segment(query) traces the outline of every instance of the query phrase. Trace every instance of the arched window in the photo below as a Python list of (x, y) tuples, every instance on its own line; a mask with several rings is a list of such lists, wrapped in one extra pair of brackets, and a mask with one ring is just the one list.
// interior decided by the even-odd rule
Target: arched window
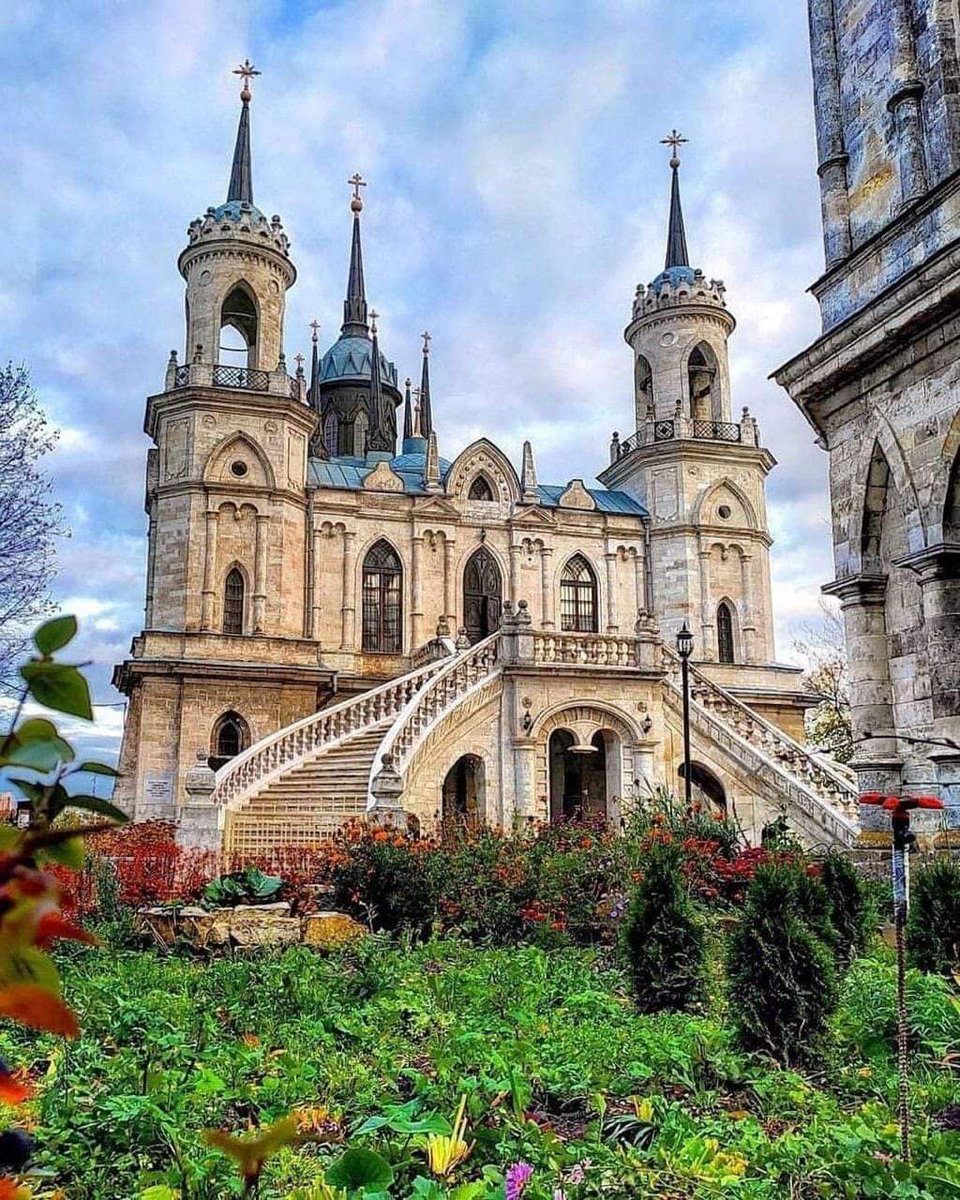
[(597, 583), (592, 569), (583, 555), (577, 554), (569, 560), (563, 570), (561, 578), (561, 627), (562, 631), (585, 632), (597, 632)]
[(881, 540), (888, 503), (890, 472), (888, 461), (878, 442), (873, 448), (866, 485), (861, 543), (862, 567), (865, 572), (881, 573), (882, 556)]
[(718, 658), (721, 663), (735, 663), (734, 623), (733, 615), (729, 604), (725, 600), (717, 606), (717, 626)]
[(368, 420), (366, 413), (361, 411), (355, 416), (353, 429), (354, 437), (353, 454), (358, 457), (365, 456), (367, 448)]
[(652, 379), (652, 371), (648, 360), (642, 355), (637, 355), (635, 370), (635, 383), (636, 405), (638, 417), (638, 422), (646, 418), (646, 410), (653, 402)]
[(690, 399), (690, 416), (696, 420), (708, 420), (719, 419), (719, 410), (715, 411), (716, 407), (715, 387), (717, 374), (717, 365), (714, 353), (707, 343), (702, 342), (691, 352), (688, 362), (689, 391)]
[(336, 457), (339, 453), (339, 425), (336, 413), (330, 410), (324, 420), (323, 429), (324, 446), (329, 457)]
[(211, 738), (210, 765), (215, 771), (251, 745), (250, 731), (246, 721), (236, 711), (228, 711), (219, 718), (214, 727)]
[(402, 569), (398, 557), (387, 541), (381, 540), (373, 546), (364, 559), (362, 589), (362, 645), (365, 652), (400, 653), (402, 641), (401, 606)]
[(227, 574), (224, 587), (222, 630), (224, 634), (242, 634), (244, 630), (244, 603), (245, 583), (243, 575), (239, 568), (234, 567)]
[(221, 325), (218, 361), (223, 365), (252, 368), (256, 366), (258, 320), (256, 305), (252, 295), (245, 285), (238, 284), (228, 293), (221, 310)]
[(468, 493), (468, 500), (486, 501), (491, 502), (495, 499), (492, 487), (487, 479), (484, 475), (478, 475), (471, 484)]

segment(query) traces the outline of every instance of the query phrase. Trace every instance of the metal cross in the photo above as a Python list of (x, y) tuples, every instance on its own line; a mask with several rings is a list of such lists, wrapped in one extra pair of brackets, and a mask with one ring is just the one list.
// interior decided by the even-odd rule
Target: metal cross
[(423, 342), (423, 354), (429, 354), (429, 344), (433, 337), (425, 330), (421, 335)]
[(673, 157), (679, 159), (679, 148), (682, 144), (686, 144), (689, 140), (681, 135), (674, 128), (669, 136), (661, 140), (661, 144), (670, 145)]
[(319, 322), (315, 319), (308, 325), (312, 331), (312, 340), (315, 344), (318, 340), (318, 332), (321, 327)]
[(294, 357), (294, 360), (297, 364), (298, 371), (302, 369), (302, 365), (304, 361), (304, 356), (298, 352)]
[(354, 199), (360, 199), (360, 188), (367, 185), (366, 181), (363, 180), (359, 172), (355, 172), (353, 176), (347, 181), (354, 189)]
[(260, 75), (263, 72), (253, 67), (248, 58), (237, 68), (232, 73), (243, 77), (243, 82), (241, 94), (241, 98), (245, 99), (249, 99), (251, 94), (249, 85), (250, 79), (254, 76)]
[(375, 335), (377, 332), (376, 322), (380, 315), (373, 308), (370, 312), (371, 324), (371, 332)]

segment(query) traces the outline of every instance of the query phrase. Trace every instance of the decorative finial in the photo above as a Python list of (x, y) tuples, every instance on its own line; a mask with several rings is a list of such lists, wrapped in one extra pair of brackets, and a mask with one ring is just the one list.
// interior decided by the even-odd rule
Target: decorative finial
[(376, 335), (378, 331), (376, 322), (380, 314), (375, 311), (377, 310), (370, 310), (371, 328), (371, 334)]
[(428, 331), (424, 331), (421, 335), (423, 342), (423, 355), (429, 355), (429, 344), (432, 340), (432, 336)]
[(243, 81), (240, 96), (242, 102), (246, 104), (250, 101), (252, 94), (250, 88), (250, 79), (254, 76), (260, 75), (263, 72), (253, 67), (248, 58), (232, 72), (242, 77)]
[(347, 181), (354, 189), (350, 205), (352, 213), (358, 214), (362, 211), (363, 207), (360, 191), (361, 187), (367, 186), (367, 183), (362, 178), (359, 172), (355, 172), (353, 176)]
[(681, 135), (675, 128), (669, 136), (661, 140), (661, 144), (668, 145), (672, 148), (672, 155), (669, 164), (672, 169), (677, 170), (680, 165), (679, 148), (682, 144), (686, 144), (689, 140)]
[(412, 384), (412, 381), (410, 377), (405, 378), (405, 386), (406, 388), (410, 388)]
[(298, 372), (302, 372), (302, 367), (304, 360), (304, 356), (298, 352), (294, 357), (294, 360), (297, 364)]
[(319, 322), (315, 319), (308, 325), (312, 331), (312, 341), (314, 345), (318, 343), (318, 334), (321, 327)]

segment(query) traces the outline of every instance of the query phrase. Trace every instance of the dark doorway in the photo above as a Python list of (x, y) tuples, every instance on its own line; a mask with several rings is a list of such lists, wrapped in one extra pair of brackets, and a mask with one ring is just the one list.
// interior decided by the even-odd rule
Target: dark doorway
[(469, 754), (461, 757), (448, 772), (444, 780), (442, 798), (442, 815), (444, 826), (455, 824), (474, 824), (482, 818), (484, 794), (484, 762), (479, 756)]
[[(727, 798), (723, 783), (710, 769), (697, 762), (691, 762), (691, 791), (693, 802), (701, 804), (705, 810), (720, 815), (727, 815)], [(685, 777), (685, 765), (681, 764), (678, 771), (681, 782)]]
[(602, 731), (595, 732), (589, 747), (578, 746), (569, 730), (560, 729), (551, 734), (549, 742), (550, 814), (551, 821), (605, 818), (607, 814), (607, 779), (606, 742)]
[(475, 643), (492, 634), (499, 626), (502, 604), (502, 579), (499, 567), (493, 555), (482, 546), (468, 560), (464, 573), (464, 626), (471, 643)]

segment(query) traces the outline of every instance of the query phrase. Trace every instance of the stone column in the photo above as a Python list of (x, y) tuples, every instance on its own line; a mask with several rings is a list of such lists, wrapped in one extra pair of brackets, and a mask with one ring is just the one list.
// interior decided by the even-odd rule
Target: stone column
[(217, 537), (219, 513), (209, 509), (205, 515), (205, 546), (203, 580), (201, 620), (201, 629), (205, 631), (214, 630), (217, 544)]
[(443, 548), (443, 564), (444, 614), (452, 629), (457, 627), (455, 591), (454, 560), (455, 540), (445, 534)]
[(643, 556), (641, 551), (635, 548), (632, 551), (634, 560), (635, 578), (636, 610), (646, 609), (644, 583), (644, 571)]
[(891, 0), (890, 7), (893, 60), (892, 82), (893, 91), (888, 100), (887, 107), (894, 120), (901, 191), (901, 201), (904, 205), (924, 194), (928, 187), (922, 124), (921, 101), (925, 86), (918, 80), (918, 68), (907, 0)]
[(617, 554), (608, 550), (605, 554), (607, 603), (607, 632), (616, 632), (618, 628), (616, 598), (616, 566)]
[(744, 661), (750, 663), (758, 661), (754, 603), (752, 563), (754, 558), (751, 554), (740, 553), (743, 596), (743, 619), (742, 624)]
[(342, 564), (341, 649), (355, 651), (356, 617), (355, 545), (356, 533), (344, 529)]
[(814, 85), (822, 213), (826, 264), (828, 268), (851, 253), (850, 211), (847, 178), (848, 155), (845, 150), (841, 121), (840, 78), (836, 39), (836, 19), (833, 0), (809, 0), (810, 39), (813, 59)]
[(313, 556), (313, 573), (314, 571), (312, 602), (312, 636), (316, 641), (321, 641), (322, 623), (322, 581), (323, 577), (322, 560), (322, 542), (323, 538), (322, 529), (314, 528), (312, 532)]
[(423, 640), (422, 632), (423, 618), (422, 585), (422, 556), (424, 537), (416, 533), (412, 538), (411, 577), (411, 651), (419, 648)]
[[(851, 764), (857, 771), (861, 791), (877, 790), (889, 793), (897, 793), (901, 780), (901, 760), (898, 754), (889, 667), (889, 652), (885, 618), (886, 576), (861, 574), (827, 584), (823, 591), (839, 598), (844, 620), (851, 689), (851, 720), (855, 749)], [(862, 809), (865, 823), (867, 809)]]
[(256, 517), (255, 574), (253, 601), (253, 633), (263, 633), (265, 622), (265, 606), (267, 586), (267, 559), (270, 516), (258, 513)]
[(509, 548), (509, 588), (510, 598), (515, 604), (519, 598), (519, 586), (521, 567), (521, 546), (511, 540)]
[(701, 612), (701, 632), (702, 644), (700, 650), (700, 657), (706, 659), (715, 657), (714, 632), (714, 615), (711, 608), (709, 593), (709, 570), (710, 552), (702, 549), (698, 552), (699, 562), (699, 572)]
[(555, 624), (554, 617), (552, 566), (553, 549), (542, 545), (540, 553), (541, 558), (542, 628), (553, 628)]

